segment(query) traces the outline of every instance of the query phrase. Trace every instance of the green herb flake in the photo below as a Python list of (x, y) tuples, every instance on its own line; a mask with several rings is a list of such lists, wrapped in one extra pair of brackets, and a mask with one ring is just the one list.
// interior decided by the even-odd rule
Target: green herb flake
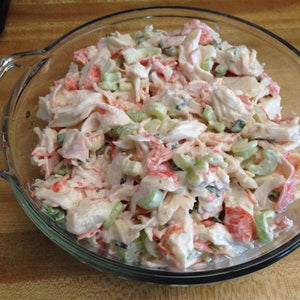
[(115, 241), (114, 245), (117, 247), (124, 249), (127, 249), (128, 246), (124, 243), (120, 241)]
[(65, 133), (59, 133), (57, 136), (57, 143), (61, 146), (63, 143), (65, 137)]
[(211, 185), (207, 185), (205, 188), (211, 193), (215, 194), (218, 198), (219, 197), (221, 196), (221, 191), (215, 186)]
[(212, 220), (216, 222), (217, 223), (223, 224), (222, 223), (222, 221), (217, 217), (212, 217)]
[(159, 49), (160, 48), (163, 48), (163, 43), (160, 41), (158, 44)]
[(183, 99), (183, 101), (175, 106), (175, 109), (179, 111), (181, 111), (183, 107), (189, 104), (189, 99)]
[(61, 208), (57, 207), (53, 207), (46, 205), (42, 205), (42, 206), (41, 210), (53, 220), (57, 222), (61, 221), (65, 219), (65, 211)]
[(245, 127), (246, 123), (244, 120), (238, 119), (230, 129), (231, 132), (236, 133), (240, 133), (244, 127)]
[(127, 176), (123, 176), (120, 180), (120, 185), (124, 184), (127, 180)]

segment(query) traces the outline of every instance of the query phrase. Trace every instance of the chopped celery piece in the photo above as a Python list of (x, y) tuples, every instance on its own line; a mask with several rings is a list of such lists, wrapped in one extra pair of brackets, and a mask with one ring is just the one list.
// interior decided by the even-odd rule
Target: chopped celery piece
[(235, 156), (244, 157), (242, 158), (247, 159), (254, 155), (258, 150), (257, 144), (259, 143), (255, 140), (248, 142), (248, 140), (246, 139), (242, 139), (244, 140), (239, 141), (232, 146), (231, 151), (233, 152)]
[(187, 188), (185, 187), (181, 187), (177, 189), (172, 193), (178, 194), (182, 194), (187, 193)]
[(146, 25), (144, 29), (144, 32), (153, 32), (153, 26), (151, 23), (150, 25)]
[(66, 167), (63, 162), (62, 160), (61, 162), (57, 164), (54, 170), (54, 174), (55, 174), (63, 176), (67, 174), (68, 172), (67, 168)]
[(219, 122), (215, 122), (213, 125), (214, 129), (218, 132), (223, 132), (225, 128), (225, 125), (224, 124)]
[(215, 194), (218, 198), (219, 196), (220, 198), (221, 192), (216, 186), (211, 185), (207, 185), (205, 188), (211, 193)]
[(214, 63), (214, 59), (211, 57), (207, 57), (209, 58), (205, 58), (201, 63), (201, 69), (203, 69), (205, 71), (209, 72), (211, 69)]
[(189, 168), (188, 170), (187, 168), (186, 178), (188, 182), (189, 183), (194, 186), (195, 186), (199, 185), (202, 181), (202, 179), (200, 175), (196, 173), (194, 169), (193, 168)]
[(249, 164), (246, 166), (247, 170), (256, 175), (267, 175), (271, 173), (276, 169), (278, 161), (278, 156), (273, 150), (269, 149), (264, 149), (263, 152), (263, 161), (259, 164)]
[(140, 200), (138, 203), (139, 206), (145, 209), (149, 210), (153, 210), (157, 208), (163, 200), (164, 196), (164, 193), (157, 189), (152, 189), (145, 198), (141, 199)]
[(131, 161), (128, 157), (124, 159), (122, 165), (122, 171), (124, 175), (126, 175), (134, 177), (140, 175), (142, 172), (142, 165), (140, 162), (136, 161)]
[(260, 123), (264, 123), (268, 120), (265, 112), (260, 106), (256, 105), (254, 105), (254, 109), (255, 113), (253, 117), (256, 121)]
[(144, 29), (144, 38), (147, 40), (151, 38), (153, 34), (153, 26), (151, 25), (147, 25)]
[(254, 148), (258, 145), (258, 141), (254, 140), (253, 140), (249, 142), (248, 143), (248, 139), (244, 139), (242, 140), (237, 142), (233, 145), (231, 149), (233, 153), (241, 153), (253, 148)]
[(120, 91), (127, 92), (129, 92), (133, 90), (133, 86), (131, 82), (121, 82), (120, 81), (119, 86)]
[(203, 113), (203, 117), (209, 122), (215, 122), (216, 120), (216, 118), (214, 114), (213, 109), (211, 107), (207, 106), (204, 110)]
[(185, 170), (190, 167), (192, 166), (193, 162), (191, 157), (187, 155), (181, 154), (176, 154), (172, 159), (176, 166), (183, 170)]
[(111, 81), (116, 82), (120, 80), (121, 78), (121, 73), (119, 72), (107, 72), (103, 74), (102, 75), (102, 80), (105, 81), (109, 81), (109, 82)]
[(98, 84), (98, 85), (101, 89), (105, 90), (109, 90), (113, 91), (117, 90), (118, 86), (119, 85), (115, 82), (109, 81), (103, 81)]
[(224, 77), (227, 72), (228, 69), (226, 64), (224, 63), (220, 63), (215, 69), (216, 76), (219, 77)]
[(245, 160), (251, 157), (258, 151), (258, 147), (253, 147), (255, 148), (251, 148), (243, 152), (238, 152), (234, 153), (236, 157), (237, 156), (244, 158)]
[(113, 134), (118, 136), (121, 139), (130, 134), (134, 133), (138, 129), (138, 125), (136, 124), (129, 124), (113, 129)]
[(144, 36), (145, 40), (147, 40), (151, 38), (152, 36), (152, 32), (147, 31), (149, 32), (145, 31)]
[(194, 165), (195, 170), (196, 169), (200, 169), (205, 171), (206, 173), (209, 169), (209, 163), (205, 160), (198, 160), (200, 161), (196, 161)]
[(274, 219), (275, 215), (274, 211), (270, 210), (267, 210), (257, 215), (256, 214), (254, 218), (255, 222), (256, 230), (259, 240), (264, 243), (267, 242), (271, 242), (273, 239), (273, 235), (269, 227), (268, 220), (268, 218)]
[(205, 108), (203, 112), (203, 116), (206, 120), (210, 126), (212, 126), (215, 130), (219, 132), (223, 132), (225, 128), (225, 125), (217, 121), (217, 120), (214, 113), (212, 108), (208, 106), (208, 107)]
[(146, 40), (150, 39), (152, 36), (153, 32), (153, 26), (151, 25), (147, 25), (144, 30), (144, 32), (140, 30), (140, 31), (135, 32), (134, 36), (134, 40), (139, 44)]
[(65, 214), (64, 210), (58, 207), (53, 207), (43, 204), (41, 210), (55, 221), (57, 221), (55, 222), (61, 221), (65, 219)]
[(65, 133), (66, 132), (57, 134), (57, 142), (59, 146), (60, 144), (60, 147), (63, 143), (65, 137)]
[(132, 110), (134, 109), (129, 109), (127, 112), (127, 114), (130, 118), (132, 120), (135, 122), (140, 122), (148, 118), (148, 116), (146, 112), (144, 110), (138, 111)]
[(177, 122), (177, 120), (167, 118), (169, 117), (167, 115), (166, 119), (163, 120), (159, 129), (159, 130), (162, 135), (166, 135), (176, 126)]
[(230, 131), (234, 133), (238, 133), (241, 132), (244, 127), (245, 127), (246, 123), (244, 120), (238, 119), (230, 129)]
[(140, 239), (138, 239), (127, 245), (126, 249), (123, 248), (119, 248), (119, 251), (121, 255), (126, 263), (131, 264), (138, 261), (141, 253), (144, 249), (144, 241)]
[(138, 32), (137, 30), (134, 34), (134, 40), (138, 42), (142, 37), (143, 39), (143, 33), (140, 29)]
[(54, 173), (58, 175), (64, 176), (65, 175), (68, 173), (66, 168), (61, 168), (57, 170), (56, 168), (54, 171)]
[(157, 131), (161, 125), (161, 121), (158, 119), (153, 119), (146, 123), (144, 127), (146, 131), (147, 131), (152, 134), (157, 132)]
[(158, 257), (159, 255), (158, 251), (157, 250), (157, 244), (153, 241), (151, 241), (147, 238), (145, 238), (145, 248), (150, 255), (154, 257)]
[(133, 49), (133, 48), (125, 50), (124, 53), (124, 59), (127, 64), (130, 64), (135, 63), (148, 56), (149, 55), (161, 55), (162, 52), (160, 48), (152, 47), (144, 47), (146, 48), (141, 48)]
[(156, 102), (152, 102), (147, 105), (146, 110), (147, 114), (151, 116), (155, 116), (157, 119), (162, 120), (164, 119), (167, 114), (167, 110), (166, 106), (160, 103)]
[(103, 228), (105, 229), (109, 229), (112, 225), (116, 219), (120, 214), (122, 211), (124, 206), (123, 205), (121, 202), (121, 201), (116, 204), (115, 205), (110, 213), (109, 217), (108, 218), (103, 224)]
[(216, 153), (210, 153), (206, 155), (201, 159), (206, 161), (210, 164), (216, 166), (222, 165), (223, 161), (224, 163), (224, 158), (220, 155)]

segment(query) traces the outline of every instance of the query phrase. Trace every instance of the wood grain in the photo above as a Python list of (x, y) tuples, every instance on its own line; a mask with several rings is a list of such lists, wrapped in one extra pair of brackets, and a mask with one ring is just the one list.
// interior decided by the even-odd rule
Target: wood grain
[[(55, 245), (36, 229), (24, 213), (17, 203), (8, 183), (0, 179), (0, 299), (160, 299), (300, 299), (300, 250), (295, 250), (292, 254), (271, 266), (254, 274), (228, 282), (202, 286), (194, 286), (186, 288), (147, 284), (119, 278), (117, 276), (97, 271), (77, 261)], [(237, 0), (228, 1), (222, 0), (208, 1), (157, 1), (101, 0), (97, 1), (69, 0), (64, 1), (46, 0), (37, 1), (29, 0), (12, 0), (4, 32), (0, 36), (0, 58), (11, 53), (29, 50), (46, 46), (68, 31), (83, 23), (100, 16), (121, 10), (139, 7), (161, 5), (186, 5), (216, 10), (232, 14), (258, 24), (270, 30), (285, 39), (296, 47), (300, 49), (300, 1), (280, 1), (264, 0), (243, 1)], [(0, 85), (0, 109), (2, 112), (9, 90)], [(0, 166), (3, 166), (3, 160), (1, 156)]]

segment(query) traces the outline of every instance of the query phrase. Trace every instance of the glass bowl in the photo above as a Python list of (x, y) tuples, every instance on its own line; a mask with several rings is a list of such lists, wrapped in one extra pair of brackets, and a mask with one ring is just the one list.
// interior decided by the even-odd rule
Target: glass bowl
[(258, 52), (258, 60), (266, 64), (265, 70), (281, 87), (281, 94), (283, 101), (283, 114), (293, 111), (300, 115), (300, 106), (296, 104), (300, 93), (300, 84), (299, 51), (281, 38), (259, 26), (233, 16), (209, 10), (184, 7), (152, 7), (125, 11), (98, 18), (83, 25), (73, 30), (45, 48), (34, 51), (15, 54), (2, 59), (0, 66), (0, 86), (4, 92), (14, 82), (14, 87), (9, 95), (2, 123), (2, 144), (6, 159), (6, 169), (0, 171), (0, 175), (9, 182), (19, 203), (29, 217), (44, 234), (63, 249), (81, 261), (98, 269), (115, 273), (121, 276), (154, 283), (162, 283), (180, 285), (211, 283), (230, 279), (247, 274), (265, 267), (281, 259), (299, 246), (300, 242), (300, 201), (294, 202), (288, 209), (287, 216), (293, 220), (295, 225), (288, 233), (283, 234), (273, 242), (250, 250), (243, 255), (234, 259), (208, 265), (207, 269), (200, 271), (188, 271), (184, 272), (156, 269), (148, 269), (123, 263), (115, 257), (111, 256), (104, 250), (96, 250), (78, 243), (76, 237), (59, 226), (40, 211), (38, 206), (30, 196), (29, 184), (39, 175), (38, 169), (31, 165), (30, 154), (37, 142), (37, 138), (33, 131), (33, 126), (44, 126), (43, 122), (35, 117), (38, 106), (38, 96), (46, 94), (54, 81), (64, 76), (67, 71), (74, 50), (96, 43), (101, 36), (117, 30), (123, 33), (132, 33), (148, 24), (153, 24), (155, 28), (163, 29), (168, 31), (181, 28), (183, 24), (192, 18), (196, 18), (206, 23), (221, 34), (222, 38), (234, 45), (244, 44), (249, 48), (255, 48)]

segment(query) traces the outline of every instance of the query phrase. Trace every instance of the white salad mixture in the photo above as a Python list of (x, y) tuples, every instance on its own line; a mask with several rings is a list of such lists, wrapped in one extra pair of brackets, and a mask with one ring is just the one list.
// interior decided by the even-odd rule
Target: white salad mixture
[(264, 71), (263, 66), (257, 59), (257, 52), (243, 45), (233, 46), (220, 38), (219, 34), (198, 20), (192, 20), (181, 30), (167, 32), (148, 26), (132, 35), (115, 32), (101, 38), (97, 44), (75, 51), (72, 63), (65, 77), (54, 82), (49, 94), (40, 98), (37, 116), (49, 124), (43, 129), (33, 128), (40, 140), (32, 153), (32, 162), (40, 168), (44, 179), (36, 179), (32, 188), (32, 195), (41, 205), (42, 211), (58, 222), (64, 222), (69, 232), (123, 258), (125, 262), (151, 267), (170, 267), (182, 270), (203, 268), (207, 263), (220, 258), (238, 256), (258, 242), (268, 243), (293, 227), (293, 222), (282, 214), (290, 203), (299, 196), (300, 155), (295, 151), (300, 143), (298, 117), (294, 115), (284, 120), (281, 116), (281, 99), (278, 85)]

